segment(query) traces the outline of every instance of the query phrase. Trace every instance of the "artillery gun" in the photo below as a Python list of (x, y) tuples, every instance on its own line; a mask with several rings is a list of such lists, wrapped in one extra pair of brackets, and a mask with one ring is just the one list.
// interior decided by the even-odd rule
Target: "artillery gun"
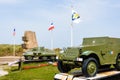
[(115, 65), (113, 66), (118, 70), (120, 70), (120, 38), (104, 37), (92, 37), (90, 38), (84, 38), (83, 41), (82, 45), (77, 47), (69, 47), (63, 51), (59, 53), (59, 56), (57, 56), (58, 66), (58, 70), (63, 73), (67, 73), (72, 69), (76, 68), (80, 68), (81, 69), (84, 76), (87, 77), (91, 77), (95, 76), (98, 70), (101, 69), (106, 68), (110, 68), (111, 65)]

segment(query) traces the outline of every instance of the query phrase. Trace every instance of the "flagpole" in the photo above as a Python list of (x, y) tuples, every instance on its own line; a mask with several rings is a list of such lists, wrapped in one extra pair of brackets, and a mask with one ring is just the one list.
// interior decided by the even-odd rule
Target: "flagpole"
[(73, 21), (71, 24), (71, 47), (73, 47)]
[(54, 26), (52, 22), (51, 25), (48, 29), (50, 31), (51, 35), (51, 49), (53, 49), (53, 32), (52, 32), (54, 28)]
[(15, 29), (14, 27), (13, 34), (13, 56), (15, 56), (15, 36), (16, 34)]
[(73, 21), (75, 23), (79, 23), (80, 22), (79, 18), (80, 18), (79, 14), (75, 11), (73, 10), (73, 6), (71, 5), (72, 12), (72, 16), (71, 29), (71, 48), (73, 45)]
[[(73, 47), (73, 20), (71, 23), (71, 47)], [(73, 10), (73, 6), (71, 4), (71, 10)]]
[(13, 48), (13, 56), (15, 56), (15, 37), (14, 35), (14, 39)]
[(51, 29), (51, 49), (53, 49), (53, 33)]

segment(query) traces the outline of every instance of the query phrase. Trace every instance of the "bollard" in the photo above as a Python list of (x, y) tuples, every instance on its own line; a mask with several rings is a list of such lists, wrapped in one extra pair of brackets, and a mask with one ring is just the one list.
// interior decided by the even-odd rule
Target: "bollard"
[(18, 70), (20, 70), (21, 72), (22, 68), (23, 62), (21, 58), (20, 57), (18, 64)]

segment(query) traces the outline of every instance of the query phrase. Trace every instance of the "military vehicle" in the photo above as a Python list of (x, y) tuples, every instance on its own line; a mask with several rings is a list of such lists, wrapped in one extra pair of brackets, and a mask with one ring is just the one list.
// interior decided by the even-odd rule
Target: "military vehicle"
[(44, 47), (37, 47), (30, 49), (23, 53), (23, 55), (26, 61), (27, 60), (32, 60), (37, 57), (38, 58), (44, 60), (49, 60), (47, 59), (51, 60), (55, 60), (56, 59), (56, 55), (54, 51), (49, 49), (45, 49)]
[(106, 68), (110, 68), (111, 65), (115, 65), (113, 66), (118, 70), (120, 70), (120, 38), (104, 37), (92, 37), (90, 38), (84, 38), (83, 41), (82, 45), (78, 47), (69, 47), (66, 49), (63, 50), (65, 51), (60, 52), (57, 58), (58, 64), (58, 70), (63, 73), (67, 73), (68, 72), (72, 69), (76, 68), (80, 68), (81, 69), (84, 76), (87, 77), (91, 77), (95, 76), (98, 70), (101, 69)]

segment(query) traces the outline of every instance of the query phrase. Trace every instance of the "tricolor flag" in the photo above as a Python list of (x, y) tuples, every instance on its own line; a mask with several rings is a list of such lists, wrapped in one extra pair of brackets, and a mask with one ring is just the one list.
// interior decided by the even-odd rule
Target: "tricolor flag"
[(79, 23), (80, 21), (80, 16), (76, 11), (72, 10), (72, 21), (75, 23)]
[(50, 26), (48, 29), (50, 31), (54, 29), (54, 26), (52, 22)]
[(14, 28), (13, 32), (13, 36), (15, 36), (16, 35), (15, 28)]

